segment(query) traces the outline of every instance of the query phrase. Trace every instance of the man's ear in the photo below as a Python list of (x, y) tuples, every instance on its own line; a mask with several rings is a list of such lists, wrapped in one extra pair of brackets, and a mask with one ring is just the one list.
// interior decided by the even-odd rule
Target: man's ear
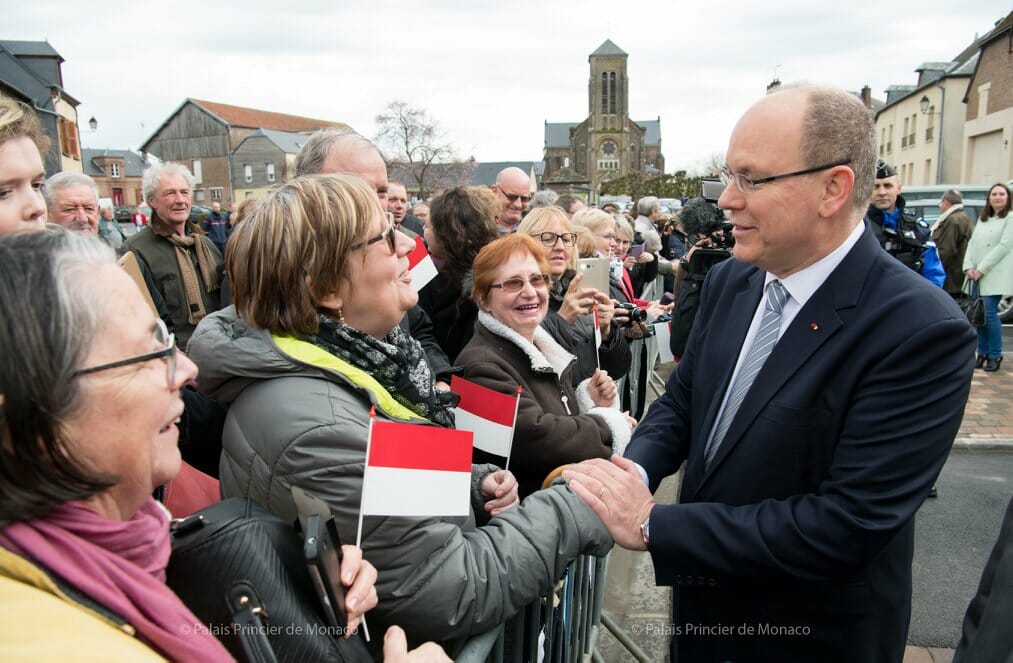
[(823, 187), (820, 198), (818, 208), (819, 213), (822, 218), (829, 218), (837, 214), (842, 208), (848, 204), (848, 199), (854, 187), (855, 176), (853, 171), (845, 166), (838, 166), (826, 173), (822, 180)]

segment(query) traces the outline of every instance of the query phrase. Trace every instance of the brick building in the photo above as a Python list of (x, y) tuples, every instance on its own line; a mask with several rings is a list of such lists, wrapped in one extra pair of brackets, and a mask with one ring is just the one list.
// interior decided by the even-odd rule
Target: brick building
[(141, 182), (145, 164), (137, 153), (127, 150), (87, 149), (83, 151), (83, 172), (93, 178), (98, 186), (100, 198), (110, 198), (115, 206), (136, 206), (143, 201)]
[(998, 181), (1005, 182), (1013, 178), (1013, 100), (1013, 12), (1011, 12), (977, 43), (980, 48), (978, 60), (967, 87), (963, 100), (966, 105), (963, 138), (963, 161), (962, 182), (988, 186)]

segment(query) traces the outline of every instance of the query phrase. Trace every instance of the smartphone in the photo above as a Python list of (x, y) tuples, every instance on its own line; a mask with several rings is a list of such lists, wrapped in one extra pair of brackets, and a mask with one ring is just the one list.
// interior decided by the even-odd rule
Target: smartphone
[(631, 246), (628, 252), (627, 257), (638, 258), (644, 253), (645, 249), (645, 244), (636, 244)]
[(325, 615), (331, 626), (343, 629), (347, 623), (345, 608), (345, 591), (340, 579), (340, 564), (342, 556), (339, 537), (333, 518), (328, 518), (325, 522), (321, 515), (314, 514), (307, 517), (304, 538), (304, 551), (310, 575), (324, 610)]
[(609, 260), (606, 258), (580, 258), (577, 265), (578, 271), (584, 275), (579, 287), (585, 287), (594, 288), (603, 293), (609, 293)]

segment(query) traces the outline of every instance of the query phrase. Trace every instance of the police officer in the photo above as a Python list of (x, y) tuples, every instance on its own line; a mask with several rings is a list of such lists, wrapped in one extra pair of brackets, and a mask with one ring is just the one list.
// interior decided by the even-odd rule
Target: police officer
[(942, 287), (945, 280), (945, 273), (927, 223), (922, 219), (917, 219), (903, 212), (905, 203), (896, 171), (893, 167), (880, 160), (877, 165), (872, 203), (869, 207), (866, 216), (866, 221), (886, 251), (936, 285)]

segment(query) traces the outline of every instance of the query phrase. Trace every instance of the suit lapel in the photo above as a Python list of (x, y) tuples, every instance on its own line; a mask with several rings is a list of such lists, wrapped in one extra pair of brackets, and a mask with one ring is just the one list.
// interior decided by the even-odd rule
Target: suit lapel
[[(820, 347), (830, 339), (844, 324), (839, 312), (843, 309), (854, 307), (861, 288), (859, 284), (864, 282), (876, 251), (881, 249), (868, 227), (857, 244), (797, 314), (775, 346), (744, 398), (713, 460), (704, 473), (697, 491), (719, 469), (724, 459), (741, 443), (749, 443), (743, 439), (754, 421), (788, 380), (802, 369)], [(724, 388), (717, 393), (724, 396), (729, 378), (726, 374), (723, 379)], [(714, 415), (710, 413), (707, 433), (713, 427)], [(763, 271), (758, 271), (761, 287)], [(755, 301), (748, 313), (755, 312)], [(702, 445), (698, 445), (702, 461)], [(744, 336), (744, 331), (739, 341), (740, 347)], [(738, 296), (735, 305), (740, 306)], [(749, 319), (745, 324), (748, 329)]]

